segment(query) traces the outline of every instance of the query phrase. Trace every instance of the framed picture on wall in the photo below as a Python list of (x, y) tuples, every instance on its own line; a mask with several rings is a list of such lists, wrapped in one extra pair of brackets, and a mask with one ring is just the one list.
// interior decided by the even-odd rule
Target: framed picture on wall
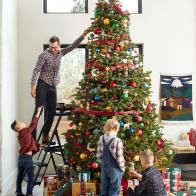
[(192, 122), (193, 120), (193, 106), (192, 99), (193, 101), (192, 94), (192, 74), (178, 74), (180, 75), (172, 74), (162, 74), (160, 75), (161, 91), (161, 104), (160, 102), (161, 108), (161, 122), (163, 123), (167, 123), (171, 122), (172, 123), (177, 122), (181, 123), (182, 122)]
[(45, 13), (52, 13), (56, 14), (65, 13), (88, 13), (88, 0), (43, 0), (44, 12)]
[(120, 0), (121, 5), (122, 3), (122, 8), (123, 10), (127, 10), (132, 14), (141, 14), (142, 12), (142, 0)]

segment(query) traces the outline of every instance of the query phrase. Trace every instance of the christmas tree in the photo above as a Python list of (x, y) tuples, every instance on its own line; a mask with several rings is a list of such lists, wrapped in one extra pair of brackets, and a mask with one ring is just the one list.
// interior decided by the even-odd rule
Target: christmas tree
[(120, 125), (120, 130), (118, 135), (122, 140), (125, 148), (124, 153), (127, 168), (134, 163), (137, 169), (141, 169), (138, 155), (140, 151), (149, 148), (155, 153), (156, 158), (155, 163), (159, 168), (168, 167), (171, 161), (172, 156), (172, 152), (169, 148), (169, 142), (165, 139), (163, 139), (163, 135), (157, 119), (157, 115), (155, 105), (150, 101), (151, 89), (151, 85), (150, 72), (143, 70), (142, 56), (134, 53), (134, 45), (131, 40), (129, 31), (130, 15), (127, 11), (122, 11), (120, 3), (116, 0), (98, 0), (92, 20), (92, 31), (88, 38), (89, 59), (86, 65), (86, 69), (82, 79), (79, 83), (75, 97), (75, 108), (69, 118), (72, 121), (65, 135), (66, 140), (65, 149), (65, 153), (69, 162), (77, 172), (90, 170), (94, 178), (100, 178), (100, 166), (96, 156), (96, 146), (99, 138), (103, 133), (103, 127), (107, 119), (116, 116)]

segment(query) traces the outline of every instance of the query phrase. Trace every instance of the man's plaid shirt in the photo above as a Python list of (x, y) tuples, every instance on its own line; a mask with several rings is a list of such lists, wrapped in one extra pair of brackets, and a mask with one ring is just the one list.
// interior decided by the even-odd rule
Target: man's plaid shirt
[(36, 84), (38, 77), (42, 80), (48, 84), (52, 86), (57, 86), (60, 81), (59, 69), (60, 69), (61, 58), (65, 55), (70, 52), (78, 46), (84, 38), (83, 34), (70, 45), (67, 47), (62, 49), (56, 54), (55, 55), (51, 53), (49, 49), (46, 50), (39, 55), (38, 60), (34, 69), (31, 81), (32, 84), (36, 85)]
[(135, 195), (146, 196), (166, 196), (165, 187), (163, 181), (162, 176), (159, 170), (158, 170), (153, 166), (152, 166), (148, 168), (142, 173), (142, 179), (139, 184), (139, 186), (136, 186), (135, 191), (134, 190)]
[[(125, 162), (123, 154), (123, 148), (124, 150), (123, 144), (120, 138), (116, 137), (115, 137), (114, 141), (110, 144), (110, 151), (112, 155), (115, 159), (117, 162), (121, 170), (124, 171), (125, 169)], [(97, 159), (100, 160), (102, 159), (103, 149), (104, 148), (103, 139), (104, 136), (101, 136), (98, 143), (97, 150)]]

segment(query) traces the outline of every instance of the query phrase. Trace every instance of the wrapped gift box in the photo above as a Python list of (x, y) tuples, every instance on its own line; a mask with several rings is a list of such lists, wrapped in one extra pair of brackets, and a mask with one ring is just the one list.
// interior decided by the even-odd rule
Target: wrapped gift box
[(164, 168), (166, 169), (162, 169), (161, 171), (164, 183), (166, 186), (166, 192), (167, 190), (167, 193), (170, 188), (170, 192), (178, 192), (180, 191), (181, 183), (181, 169), (177, 168)]
[(177, 192), (176, 196), (189, 196), (189, 193), (186, 191), (179, 191), (181, 192)]
[(95, 183), (85, 182), (74, 182), (72, 185), (72, 196), (76, 196), (85, 195), (87, 193), (94, 193), (95, 196), (96, 194), (96, 185)]
[(78, 174), (78, 178), (80, 182), (90, 182), (90, 172), (81, 172)]
[(123, 190), (123, 196), (127, 196), (128, 194), (128, 189), (127, 191), (128, 187), (128, 180), (125, 178), (124, 177), (121, 181), (121, 185)]
[(191, 145), (196, 147), (196, 129), (191, 128), (189, 134), (188, 132), (190, 143)]
[(57, 189), (57, 176), (55, 175), (45, 175), (44, 178), (44, 184), (43, 195), (46, 196), (53, 196), (54, 193)]
[(189, 194), (189, 196), (196, 196), (196, 187), (190, 187)]

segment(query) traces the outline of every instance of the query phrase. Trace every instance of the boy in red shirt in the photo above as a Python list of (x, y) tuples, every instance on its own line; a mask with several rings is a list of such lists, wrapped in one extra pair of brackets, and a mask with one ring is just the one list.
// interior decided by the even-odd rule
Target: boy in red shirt
[(42, 110), (42, 107), (39, 107), (35, 116), (29, 126), (27, 126), (22, 122), (16, 120), (11, 124), (11, 128), (16, 132), (18, 133), (18, 139), (20, 146), (21, 147), (19, 152), (18, 167), (18, 172), (16, 186), (17, 186), (16, 191), (16, 195), (19, 196), (23, 196), (21, 187), (24, 175), (25, 171), (26, 172), (28, 177), (27, 190), (26, 196), (32, 196), (32, 194), (34, 183), (34, 175), (33, 166), (32, 155), (36, 153), (38, 151), (37, 148), (36, 144), (32, 136), (32, 132), (35, 128), (37, 125), (38, 120)]

